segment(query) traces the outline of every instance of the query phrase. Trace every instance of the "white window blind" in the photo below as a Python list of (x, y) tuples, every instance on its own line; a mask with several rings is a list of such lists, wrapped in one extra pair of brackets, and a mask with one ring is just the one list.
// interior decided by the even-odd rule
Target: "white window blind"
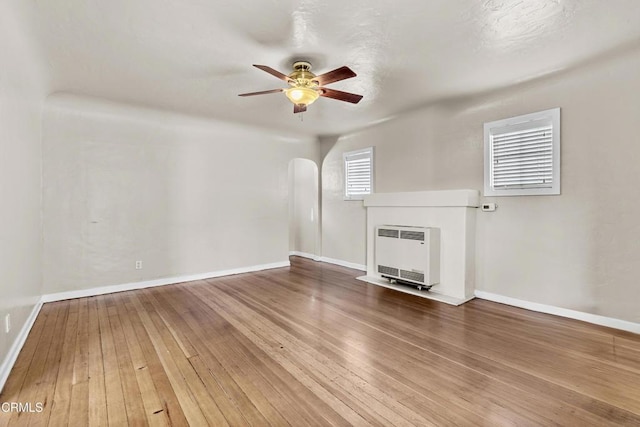
[(373, 192), (373, 147), (361, 150), (344, 153), (345, 194), (344, 195), (345, 200), (361, 200), (364, 196)]
[(559, 154), (560, 143), (559, 130), (559, 108), (553, 109), (485, 124), (485, 195), (494, 196), (515, 195), (560, 194)]

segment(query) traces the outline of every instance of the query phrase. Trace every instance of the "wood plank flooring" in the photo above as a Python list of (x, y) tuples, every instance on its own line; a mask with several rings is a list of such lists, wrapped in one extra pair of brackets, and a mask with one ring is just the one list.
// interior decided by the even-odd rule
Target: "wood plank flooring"
[(100, 426), (109, 425), (241, 426), (366, 425), (388, 426), (507, 425), (579, 426), (640, 425), (640, 336), (480, 300), (455, 307), (356, 281), (357, 271), (292, 257), (292, 267), (136, 291), (44, 304), (0, 398), (0, 402), (44, 403), (43, 413), (0, 413), (0, 425)]

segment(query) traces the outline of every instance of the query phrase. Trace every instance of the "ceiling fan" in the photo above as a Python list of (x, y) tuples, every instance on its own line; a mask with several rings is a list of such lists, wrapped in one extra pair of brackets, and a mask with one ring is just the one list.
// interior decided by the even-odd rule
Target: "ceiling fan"
[(294, 114), (303, 112), (307, 110), (307, 106), (317, 100), (320, 96), (356, 104), (361, 100), (363, 96), (324, 87), (324, 85), (351, 78), (356, 76), (356, 73), (346, 66), (341, 67), (323, 74), (317, 76), (311, 72), (311, 63), (304, 61), (298, 61), (293, 64), (293, 72), (288, 75), (286, 75), (270, 67), (263, 65), (253, 65), (256, 67), (288, 83), (291, 87), (249, 93), (239, 94), (239, 96), (250, 96), (284, 92), (287, 97), (294, 105)]

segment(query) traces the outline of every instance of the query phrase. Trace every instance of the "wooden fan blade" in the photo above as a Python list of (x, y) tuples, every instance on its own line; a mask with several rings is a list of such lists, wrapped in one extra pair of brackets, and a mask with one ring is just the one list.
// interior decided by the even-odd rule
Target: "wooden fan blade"
[(282, 92), (285, 90), (283, 89), (276, 89), (272, 90), (262, 91), (256, 92), (239, 94), (238, 96), (243, 96), (243, 97), (247, 96), (251, 96), (267, 94), (274, 93)]
[(307, 106), (303, 104), (294, 104), (294, 114), (304, 112), (307, 110)]
[(253, 66), (266, 72), (278, 78), (287, 82), (289, 82), (291, 79), (286, 75), (268, 66), (263, 65), (259, 65), (253, 64)]
[(356, 104), (364, 97), (361, 95), (359, 95), (327, 88), (322, 87), (317, 89), (320, 93), (320, 96), (326, 97), (355, 104)]
[(339, 81), (351, 78), (356, 76), (356, 73), (346, 66), (344, 66), (334, 70), (315, 77), (312, 81), (317, 81), (320, 86)]

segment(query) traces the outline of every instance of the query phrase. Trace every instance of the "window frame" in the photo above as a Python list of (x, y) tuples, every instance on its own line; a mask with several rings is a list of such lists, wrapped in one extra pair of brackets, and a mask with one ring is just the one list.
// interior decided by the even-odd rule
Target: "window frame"
[[(343, 200), (363, 200), (365, 195), (373, 194), (374, 190), (374, 171), (375, 151), (373, 146), (361, 149), (355, 150), (343, 153), (343, 171), (344, 175), (343, 180)], [(348, 161), (353, 159), (353, 157), (366, 156), (370, 159), (369, 172), (370, 182), (369, 180), (369, 193), (365, 194), (358, 194), (352, 195), (348, 194)]]
[[(484, 124), (484, 196), (518, 196), (541, 195), (561, 195), (560, 152), (561, 147), (560, 132), (560, 107), (489, 122)], [(543, 124), (550, 124), (552, 128), (552, 154), (551, 159), (552, 165), (552, 181), (550, 186), (534, 186), (503, 188), (493, 188), (493, 154), (492, 135), (507, 133), (506, 129), (516, 129), (521, 132), (527, 129), (534, 129)]]

